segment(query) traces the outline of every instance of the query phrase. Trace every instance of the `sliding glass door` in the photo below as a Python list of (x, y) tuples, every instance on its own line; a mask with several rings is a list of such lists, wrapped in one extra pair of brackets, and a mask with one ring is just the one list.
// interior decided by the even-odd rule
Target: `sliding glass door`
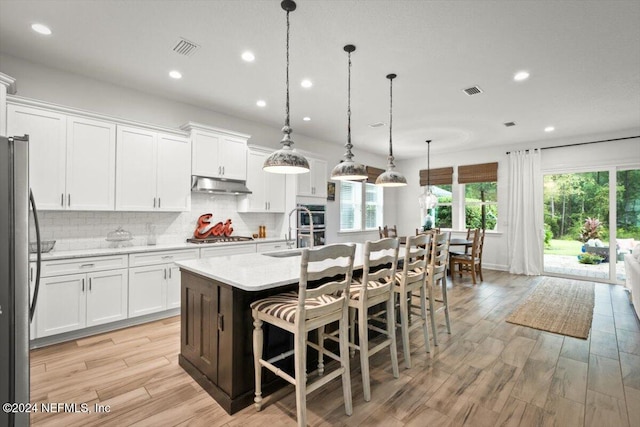
[(564, 276), (586, 278), (593, 280), (620, 283), (624, 281), (624, 254), (630, 252), (636, 244), (640, 244), (640, 169), (619, 170), (611, 168), (605, 170), (583, 172), (544, 174), (544, 212), (545, 234), (544, 265), (545, 273)]

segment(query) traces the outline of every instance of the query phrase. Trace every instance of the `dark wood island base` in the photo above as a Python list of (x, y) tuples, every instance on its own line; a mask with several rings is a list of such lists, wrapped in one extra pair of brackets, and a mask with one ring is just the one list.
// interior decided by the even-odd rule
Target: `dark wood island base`
[[(254, 397), (254, 369), (252, 340), (253, 324), (250, 307), (251, 302), (289, 289), (279, 288), (253, 292), (248, 292), (218, 281), (183, 269), (181, 273), (181, 353), (179, 357), (179, 365), (230, 414), (234, 413), (250, 405)], [(270, 357), (285, 352), (292, 347), (291, 335), (277, 328), (267, 328), (265, 332), (265, 356)], [(288, 383), (269, 372), (263, 372), (263, 396), (282, 387)], [(293, 373), (293, 362), (284, 361), (283, 369)], [(297, 290), (297, 283), (289, 287)]]

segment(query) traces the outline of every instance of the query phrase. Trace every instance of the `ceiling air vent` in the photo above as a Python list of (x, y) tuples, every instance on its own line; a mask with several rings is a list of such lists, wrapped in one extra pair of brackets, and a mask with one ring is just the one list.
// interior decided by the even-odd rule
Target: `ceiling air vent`
[(180, 55), (189, 56), (193, 55), (200, 46), (195, 43), (190, 41), (183, 38), (179, 38), (172, 50)]
[(511, 127), (516, 125), (516, 123), (514, 122), (505, 122), (504, 125), (506, 127)]
[(466, 94), (470, 96), (482, 93), (483, 91), (477, 86), (472, 86), (474, 87), (467, 88), (463, 90)]

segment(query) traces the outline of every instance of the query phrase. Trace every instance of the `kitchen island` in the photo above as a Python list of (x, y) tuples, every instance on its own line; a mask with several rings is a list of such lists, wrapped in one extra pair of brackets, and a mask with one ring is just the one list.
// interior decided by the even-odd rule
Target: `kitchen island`
[[(300, 249), (293, 249), (288, 251), (225, 256), (178, 262), (181, 272), (181, 351), (178, 362), (230, 415), (254, 402), (254, 371), (252, 342), (253, 326), (250, 303), (259, 299), (285, 291), (297, 289), (300, 272)], [(264, 325), (264, 344), (265, 359), (289, 351), (293, 346), (290, 334), (269, 325)], [(267, 370), (263, 371), (263, 394), (281, 387), (286, 383)], [(357, 243), (354, 269), (361, 269), (363, 264), (363, 245)]]

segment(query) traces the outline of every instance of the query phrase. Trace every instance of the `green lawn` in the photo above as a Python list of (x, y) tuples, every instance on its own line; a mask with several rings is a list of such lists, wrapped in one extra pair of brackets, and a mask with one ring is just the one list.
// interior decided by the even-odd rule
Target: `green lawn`
[(550, 248), (545, 248), (544, 252), (545, 254), (564, 255), (571, 255), (573, 256), (581, 254), (581, 250), (583, 243), (576, 240), (553, 240), (553, 238), (550, 242)]

